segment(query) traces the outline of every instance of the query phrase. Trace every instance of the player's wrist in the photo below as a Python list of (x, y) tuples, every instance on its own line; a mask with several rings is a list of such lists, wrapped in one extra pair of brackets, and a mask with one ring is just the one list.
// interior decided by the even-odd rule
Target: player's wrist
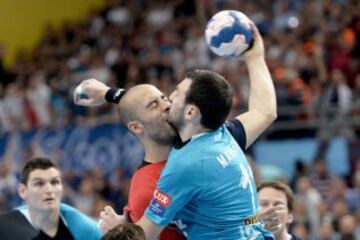
[(124, 96), (126, 92), (125, 89), (119, 88), (109, 88), (106, 92), (104, 97), (106, 101), (106, 102), (110, 103), (114, 103), (115, 104), (119, 103), (120, 99)]
[(246, 64), (248, 65), (255, 64), (264, 64), (265, 62), (264, 56), (259, 54), (260, 55), (254, 55), (245, 57), (245, 59), (244, 59)]

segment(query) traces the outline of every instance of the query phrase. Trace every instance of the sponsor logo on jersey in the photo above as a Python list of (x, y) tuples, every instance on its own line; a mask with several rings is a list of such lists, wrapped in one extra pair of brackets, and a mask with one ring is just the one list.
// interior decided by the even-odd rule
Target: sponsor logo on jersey
[(150, 204), (149, 209), (155, 214), (161, 217), (164, 215), (166, 209), (169, 205), (171, 202), (171, 197), (157, 189), (154, 192), (153, 198)]
[(161, 206), (166, 207), (171, 203), (171, 197), (166, 194), (162, 192), (157, 189), (154, 191), (154, 195), (153, 198), (154, 198), (156, 202), (158, 202)]

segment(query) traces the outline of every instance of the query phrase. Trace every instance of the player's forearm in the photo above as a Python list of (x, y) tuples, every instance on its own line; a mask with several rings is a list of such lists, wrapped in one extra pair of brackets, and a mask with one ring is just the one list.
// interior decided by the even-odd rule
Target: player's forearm
[(250, 59), (247, 59), (246, 62), (248, 68), (250, 79), (250, 83), (251, 87), (250, 90), (250, 94), (248, 108), (249, 111), (255, 111), (262, 115), (268, 119), (270, 123), (276, 119), (277, 113), (276, 100), (276, 96), (274, 87), (272, 79), (268, 69), (264, 58), (260, 56), (257, 56)]
[(146, 217), (144, 215), (136, 224), (140, 226), (144, 231), (145, 232), (146, 240), (156, 240), (160, 233), (163, 228), (158, 225), (155, 224), (150, 220)]

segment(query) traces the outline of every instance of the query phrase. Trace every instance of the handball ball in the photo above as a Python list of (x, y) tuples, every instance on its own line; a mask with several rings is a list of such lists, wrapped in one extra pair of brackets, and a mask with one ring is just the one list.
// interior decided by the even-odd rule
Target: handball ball
[(206, 41), (209, 47), (216, 55), (227, 58), (238, 58), (243, 53), (251, 46), (253, 39), (253, 31), (250, 24), (250, 19), (246, 15), (241, 12), (233, 10), (224, 10), (214, 15), (208, 22), (206, 27), (205, 34)]

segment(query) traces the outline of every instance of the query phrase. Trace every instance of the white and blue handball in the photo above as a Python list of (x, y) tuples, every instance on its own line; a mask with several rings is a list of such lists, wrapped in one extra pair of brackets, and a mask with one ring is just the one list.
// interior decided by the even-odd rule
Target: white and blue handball
[(214, 15), (208, 22), (206, 27), (205, 34), (206, 41), (210, 49), (217, 55), (226, 58), (239, 58), (251, 45), (253, 41), (253, 31), (250, 24), (250, 19), (246, 15), (241, 12), (233, 10), (224, 10)]

